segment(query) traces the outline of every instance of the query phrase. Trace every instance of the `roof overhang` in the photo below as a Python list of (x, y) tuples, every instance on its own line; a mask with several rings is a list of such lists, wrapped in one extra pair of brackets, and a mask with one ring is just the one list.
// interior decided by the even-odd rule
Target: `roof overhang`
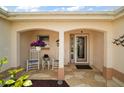
[(124, 7), (119, 8), (118, 10), (111, 12), (113, 11), (101, 12), (37, 12), (33, 13), (29, 12), (7, 12), (5, 11), (6, 10), (0, 9), (0, 17), (5, 18), (8, 20), (14, 21), (29, 20), (62, 20), (60, 21), (65, 20), (110, 20), (108, 21), (113, 20), (119, 18), (123, 16), (124, 16)]
[(0, 17), (8, 19), (6, 18), (9, 16), (7, 11), (6, 11), (1, 8), (0, 9)]

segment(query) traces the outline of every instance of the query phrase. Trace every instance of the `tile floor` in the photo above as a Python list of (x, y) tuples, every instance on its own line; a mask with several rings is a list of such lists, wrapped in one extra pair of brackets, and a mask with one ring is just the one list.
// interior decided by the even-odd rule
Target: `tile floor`
[[(108, 87), (106, 86), (111, 87), (119, 87), (118, 83), (117, 85), (113, 80), (110, 80), (106, 81), (100, 72), (94, 68), (91, 70), (79, 69), (75, 69), (77, 68), (73, 65), (67, 65), (69, 66), (65, 66), (65, 80), (69, 85), (71, 87)], [(57, 69), (53, 70), (42, 70), (36, 71), (38, 70), (29, 71), (28, 74), (30, 74), (30, 79), (44, 80), (48, 79), (49, 80), (57, 80), (57, 76), (58, 74)]]

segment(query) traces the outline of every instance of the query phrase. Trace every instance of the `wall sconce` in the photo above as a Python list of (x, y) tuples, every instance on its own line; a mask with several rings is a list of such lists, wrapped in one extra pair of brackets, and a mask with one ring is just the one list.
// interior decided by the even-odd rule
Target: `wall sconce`
[(59, 47), (59, 40), (56, 40), (57, 47)]
[(124, 35), (120, 36), (119, 38), (115, 39), (114, 40), (112, 43), (118, 45), (120, 45), (124, 47)]

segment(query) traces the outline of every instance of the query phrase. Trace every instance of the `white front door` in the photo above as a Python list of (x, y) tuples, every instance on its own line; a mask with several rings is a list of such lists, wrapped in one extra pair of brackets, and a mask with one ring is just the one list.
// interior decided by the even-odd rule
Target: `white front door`
[(88, 49), (88, 36), (86, 35), (75, 35), (75, 51), (74, 49), (75, 53), (75, 63), (81, 63), (79, 64), (83, 63), (81, 64), (87, 64), (88, 62), (88, 57), (87, 56), (88, 52), (87, 47)]

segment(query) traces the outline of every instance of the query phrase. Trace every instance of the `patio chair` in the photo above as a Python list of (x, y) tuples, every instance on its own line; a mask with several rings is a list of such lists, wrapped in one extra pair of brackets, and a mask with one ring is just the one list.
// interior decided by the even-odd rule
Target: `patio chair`
[(59, 60), (54, 58), (51, 58), (52, 62), (52, 70), (54, 70), (54, 69), (59, 67)]
[(30, 53), (29, 58), (27, 61), (27, 71), (31, 70), (32, 69), (38, 69), (39, 71), (40, 65), (40, 51), (38, 51), (35, 49), (30, 49)]

